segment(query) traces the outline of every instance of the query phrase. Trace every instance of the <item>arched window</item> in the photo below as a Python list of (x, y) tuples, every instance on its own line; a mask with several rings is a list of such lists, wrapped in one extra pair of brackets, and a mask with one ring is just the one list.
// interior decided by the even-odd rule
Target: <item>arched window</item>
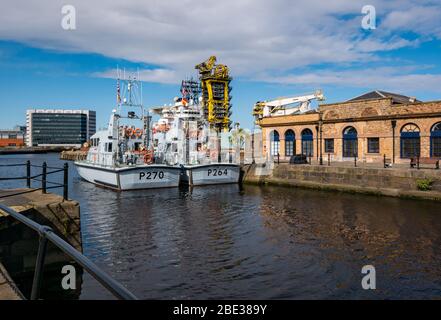
[(313, 156), (313, 132), (309, 129), (305, 129), (301, 132), (302, 146), (302, 154), (303, 154), (307, 156)]
[(273, 130), (270, 134), (270, 155), (275, 156), (279, 153), (280, 149), (280, 140), (279, 133), (275, 130)]
[(431, 157), (441, 157), (441, 122), (435, 124), (432, 128), (431, 133), (431, 144), (430, 148), (431, 152)]
[(348, 127), (343, 130), (343, 157), (358, 157), (358, 138), (356, 129), (353, 127)]
[(409, 123), (403, 126), (401, 130), (400, 141), (400, 152), (401, 158), (409, 158), (413, 157), (420, 156), (420, 129), (414, 124)]
[(293, 156), (295, 152), (295, 135), (294, 131), (290, 129), (285, 132), (285, 155), (288, 156)]

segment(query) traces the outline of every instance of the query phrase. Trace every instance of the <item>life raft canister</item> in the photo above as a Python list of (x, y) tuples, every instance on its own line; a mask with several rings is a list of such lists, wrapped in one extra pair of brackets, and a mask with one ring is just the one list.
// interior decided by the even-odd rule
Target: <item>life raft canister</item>
[(126, 128), (125, 131), (125, 133), (127, 137), (131, 137), (133, 136), (133, 132), (134, 132), (132, 128), (128, 127), (130, 128)]
[(145, 164), (149, 164), (153, 163), (153, 152), (150, 150), (148, 150), (144, 156), (144, 162)]
[(138, 128), (137, 127), (134, 131), (135, 136), (139, 138), (141, 137), (143, 133), (142, 130), (143, 129)]

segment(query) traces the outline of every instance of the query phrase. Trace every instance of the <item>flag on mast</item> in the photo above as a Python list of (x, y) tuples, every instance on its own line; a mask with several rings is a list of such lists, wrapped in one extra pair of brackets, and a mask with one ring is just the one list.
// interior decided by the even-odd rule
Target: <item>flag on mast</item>
[(121, 101), (120, 91), (120, 87), (119, 78), (117, 81), (117, 103), (120, 103)]

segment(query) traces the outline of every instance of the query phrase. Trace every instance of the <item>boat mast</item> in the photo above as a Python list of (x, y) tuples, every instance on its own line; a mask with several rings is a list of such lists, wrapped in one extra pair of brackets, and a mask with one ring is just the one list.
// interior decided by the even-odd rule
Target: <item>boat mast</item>
[[(149, 135), (147, 131), (149, 127), (147, 123), (149, 117), (145, 115), (144, 108), (142, 101), (142, 83), (139, 78), (139, 69), (134, 76), (130, 76), (126, 77), (126, 73), (124, 69), (122, 78), (119, 69), (117, 71), (117, 113), (118, 129), (119, 127), (119, 120), (122, 119), (139, 120), (143, 122), (143, 133), (145, 146), (148, 147), (148, 140)], [(119, 133), (118, 138), (117, 156), (119, 160), (120, 145), (119, 141), (121, 137)]]

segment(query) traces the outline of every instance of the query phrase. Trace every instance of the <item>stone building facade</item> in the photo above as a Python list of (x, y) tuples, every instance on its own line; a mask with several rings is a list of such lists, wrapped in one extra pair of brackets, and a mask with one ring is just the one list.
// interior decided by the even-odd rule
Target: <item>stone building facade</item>
[(325, 162), (329, 156), (334, 161), (353, 161), (355, 156), (358, 161), (369, 162), (382, 162), (384, 155), (394, 163), (409, 163), (409, 158), (417, 156), (430, 158), (441, 158), (441, 101), (422, 102), (410, 97), (381, 91), (373, 91), (345, 102), (320, 105), (317, 110), (302, 114), (295, 115), (267, 117), (262, 119), (260, 123), (263, 139), (263, 154), (267, 157), (276, 157), (278, 153), (281, 160), (288, 160), (293, 154), (304, 154), (318, 160), (322, 157)]

